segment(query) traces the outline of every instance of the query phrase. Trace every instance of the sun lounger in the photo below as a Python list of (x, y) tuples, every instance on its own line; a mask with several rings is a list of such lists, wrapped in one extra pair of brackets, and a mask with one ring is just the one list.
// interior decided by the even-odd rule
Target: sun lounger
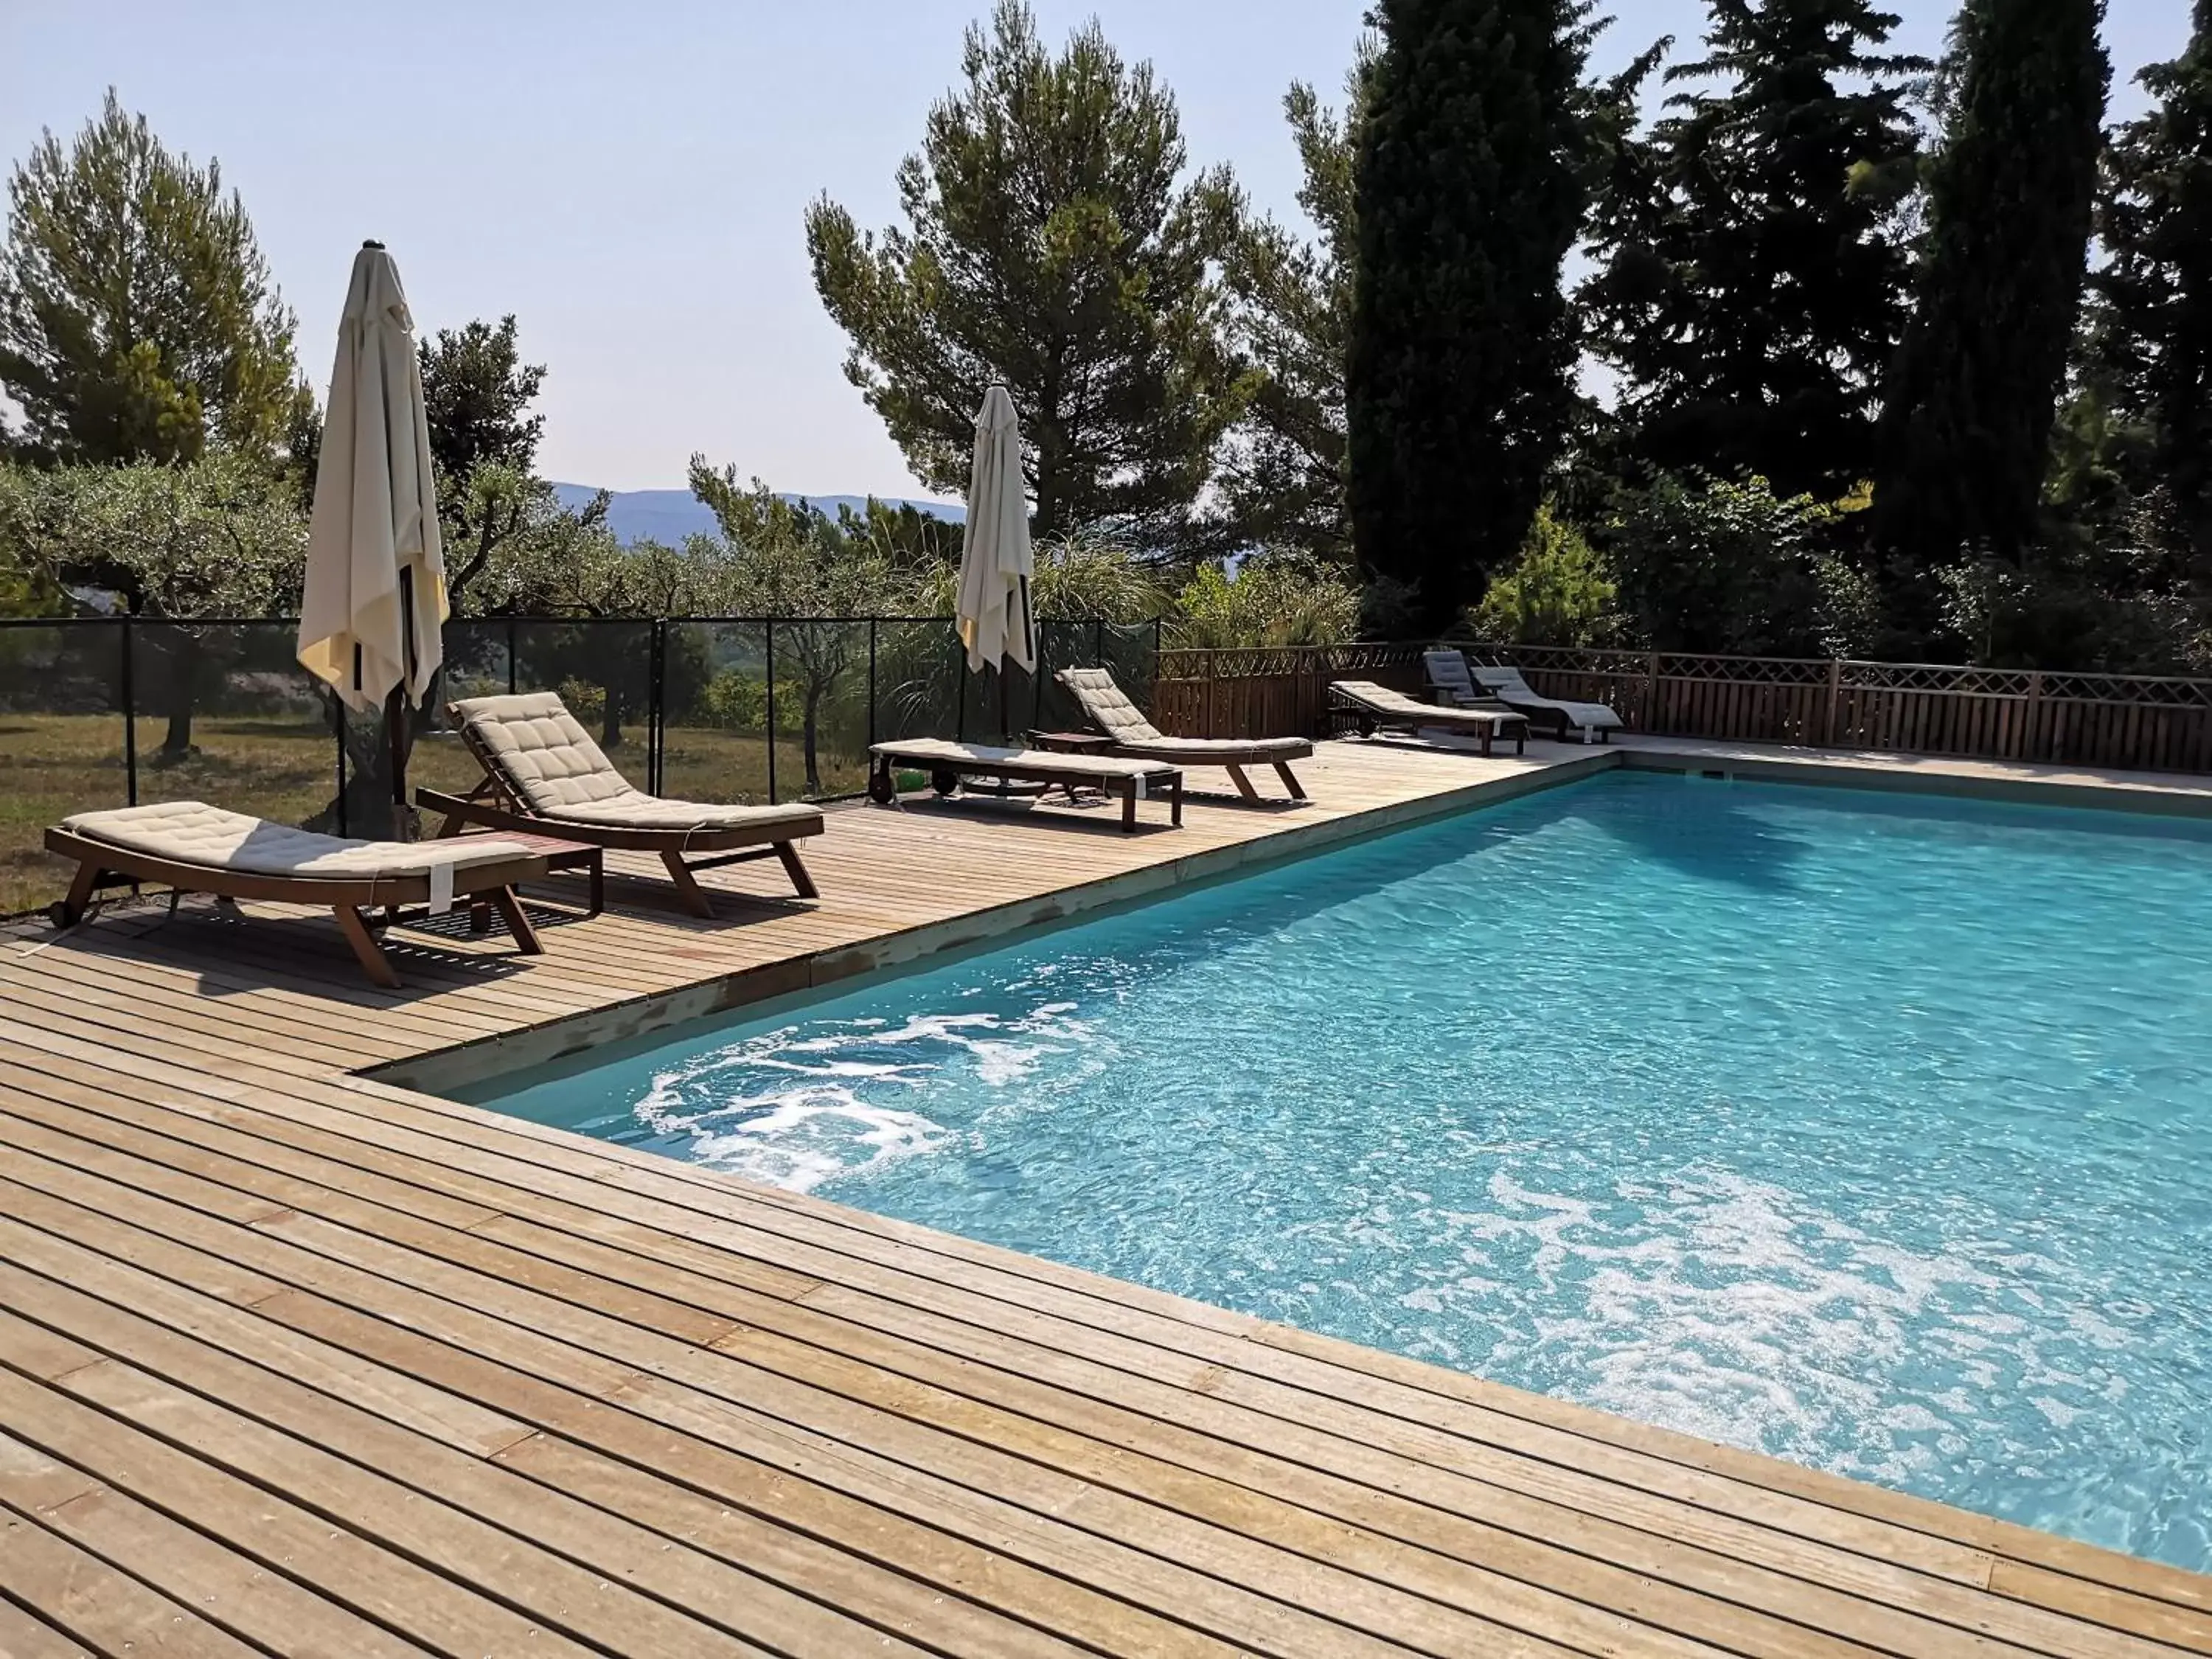
[(177, 891), (329, 907), (371, 981), (394, 988), (402, 982), (372, 933), (364, 911), (423, 904), (439, 911), (465, 897), (486, 900), (498, 910), (523, 954), (539, 954), (542, 947), (514, 891), (516, 883), (544, 876), (547, 861), (526, 848), (489, 836), (447, 845), (363, 841), (319, 834), (187, 800), (76, 814), (45, 835), (46, 849), (79, 863), (69, 895), (54, 908), (55, 921), (68, 927), (83, 918), (100, 887), (131, 880), (166, 884)]
[(1487, 709), (1493, 712), (1510, 712), (1505, 704), (1477, 681), (1465, 653), (1457, 650), (1439, 649), (1424, 653), (1422, 660), (1424, 680), (1436, 703), (1454, 708)]
[(1516, 667), (1474, 665), (1470, 672), (1477, 683), (1504, 705), (1524, 714), (1564, 739), (1570, 732), (1579, 732), (1581, 742), (1609, 742), (1609, 732), (1624, 726), (1620, 716), (1607, 705), (1548, 698), (1535, 693)]
[(890, 805), (896, 799), (896, 771), (902, 767), (927, 772), (935, 793), (948, 797), (960, 790), (964, 777), (980, 775), (1010, 782), (1031, 782), (1064, 788), (1073, 801), (1079, 788), (1091, 788), (1121, 799), (1123, 830), (1137, 829), (1136, 803), (1148, 795), (1167, 794), (1172, 824), (1182, 826), (1182, 772), (1163, 762), (966, 744), (931, 738), (875, 744), (869, 793), (878, 804)]
[(1297, 738), (1242, 740), (1168, 737), (1152, 725), (1118, 685), (1109, 670), (1071, 668), (1059, 671), (1054, 677), (1077, 699), (1091, 725), (1113, 740), (1112, 754), (1129, 758), (1152, 760), (1186, 766), (1220, 767), (1227, 772), (1239, 795), (1249, 801), (1261, 799), (1243, 769), (1249, 766), (1272, 765), (1293, 800), (1308, 799), (1289, 763), (1312, 757), (1310, 741)]
[(1338, 708), (1349, 710), (1362, 737), (1370, 737), (1380, 728), (1417, 732), (1425, 727), (1469, 732), (1480, 737), (1482, 754), (1490, 755), (1495, 738), (1510, 733), (1516, 739), (1516, 753), (1524, 753), (1528, 722), (1525, 716), (1510, 710), (1463, 709), (1421, 702), (1370, 681), (1334, 681), (1328, 686), (1332, 700)]
[(652, 796), (633, 787), (553, 692), (464, 699), (448, 705), (448, 714), (485, 777), (466, 797), (418, 789), (418, 805), (447, 814), (440, 836), (456, 836), (467, 825), (556, 836), (605, 848), (658, 853), (685, 907), (696, 915), (712, 918), (713, 906), (694, 872), (771, 856), (779, 859), (799, 896), (812, 899), (818, 893), (793, 843), (824, 831), (823, 814), (813, 805), (719, 805)]

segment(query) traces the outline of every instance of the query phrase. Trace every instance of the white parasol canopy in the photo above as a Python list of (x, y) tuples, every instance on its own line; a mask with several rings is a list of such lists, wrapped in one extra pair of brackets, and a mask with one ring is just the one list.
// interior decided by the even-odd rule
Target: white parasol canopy
[(1020, 436), (1015, 410), (1004, 386), (992, 385), (975, 418), (976, 435), (957, 610), (957, 625), (971, 671), (999, 665), (1003, 659), (1032, 672), (1036, 661), (1034, 628), (1030, 608), (1030, 583), (1035, 568), (1029, 531), (1029, 507), (1021, 460)]
[(356, 258), (342, 319), (316, 476), (298, 645), (298, 659), (356, 710), (373, 712), (397, 690), (419, 705), (442, 661), (441, 625), (449, 613), (426, 415), (412, 322), (395, 264), (379, 243), (368, 242)]

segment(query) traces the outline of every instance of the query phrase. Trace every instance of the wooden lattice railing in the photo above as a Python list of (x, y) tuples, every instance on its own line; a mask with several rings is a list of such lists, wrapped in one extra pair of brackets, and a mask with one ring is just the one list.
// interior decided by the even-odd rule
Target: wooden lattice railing
[(1364, 643), (1332, 647), (1168, 650), (1159, 653), (1152, 719), (1163, 730), (1176, 735), (1251, 737), (1322, 734), (1328, 729), (1328, 683), (1337, 678), (1367, 678), (1418, 696), (1421, 686), (1420, 646)]
[[(2148, 769), (2212, 772), (2212, 680), (1809, 659), (1756, 658), (1525, 646), (1474, 647), (1477, 660), (1516, 664), (1539, 693), (1612, 705), (1632, 731), (1670, 735)], [(1328, 728), (1328, 681), (1365, 678), (1420, 694), (1420, 646), (1361, 644), (1346, 647), (1162, 653), (1153, 718), (1164, 729), (1177, 734), (1242, 737), (1323, 734)]]

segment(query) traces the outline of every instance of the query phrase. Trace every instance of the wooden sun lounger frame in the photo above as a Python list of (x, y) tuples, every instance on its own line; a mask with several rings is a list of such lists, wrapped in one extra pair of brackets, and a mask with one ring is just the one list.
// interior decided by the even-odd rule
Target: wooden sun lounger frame
[[(57, 826), (45, 832), (46, 850), (79, 863), (68, 895), (52, 908), (57, 924), (72, 927), (88, 913), (99, 888), (146, 881), (170, 885), (178, 894), (201, 891), (223, 900), (264, 900), (329, 908), (368, 978), (381, 988), (401, 988), (402, 981), (378, 941), (365, 911), (381, 909), (388, 924), (401, 908), (430, 902), (430, 876), (421, 872), (369, 878), (285, 876), (173, 860), (127, 848)], [(544, 877), (547, 861), (542, 855), (525, 855), (454, 868), (454, 899), (487, 902), (498, 911), (522, 955), (543, 955), (543, 945), (516, 895), (517, 884)]]
[[(418, 787), (415, 798), (420, 808), (445, 814), (437, 838), (458, 836), (467, 825), (553, 837), (617, 850), (645, 851), (659, 854), (684, 908), (702, 919), (714, 919), (712, 902), (696, 878), (696, 872), (773, 857), (780, 860), (799, 897), (811, 900), (820, 895), (793, 842), (805, 836), (823, 834), (824, 824), (817, 811), (810, 826), (786, 823), (692, 830), (607, 823), (540, 815), (511, 789), (493, 757), (484, 753), (459, 709), (449, 706), (447, 715), (484, 775), (474, 789), (461, 797)], [(686, 859), (690, 853), (720, 854), (713, 857)]]
[(1289, 763), (1293, 760), (1310, 758), (1314, 751), (1309, 741), (1294, 751), (1284, 749), (1273, 753), (1260, 750), (1189, 752), (1177, 749), (1171, 741), (1164, 744), (1115, 742), (1106, 753), (1115, 757), (1152, 761), (1178, 768), (1218, 767), (1225, 770), (1241, 799), (1255, 803), (1263, 800), (1244, 769), (1247, 766), (1272, 765), (1292, 800), (1303, 802), (1310, 799)]
[[(1090, 787), (1121, 802), (1121, 823), (1124, 831), (1133, 833), (1139, 828), (1136, 814), (1139, 779), (1134, 775), (1086, 765), (1082, 755), (1031, 757), (1015, 762), (948, 757), (933, 754), (901, 753), (898, 743), (873, 745), (868, 795), (879, 805), (893, 805), (897, 798), (895, 772), (901, 767), (929, 773), (933, 791), (947, 798), (959, 792), (962, 774), (973, 773), (999, 779), (1002, 782), (1035, 782), (1064, 788), (1072, 802), (1079, 787)], [(1167, 788), (1172, 828), (1182, 826), (1182, 772), (1162, 762), (1143, 781), (1146, 785), (1164, 784)]]
[(1570, 733), (1581, 733), (1580, 739), (1586, 746), (1592, 741), (1609, 744), (1611, 733), (1618, 726), (1587, 726), (1574, 720), (1561, 702), (1567, 700), (1549, 699), (1530, 702), (1488, 687), (1480, 678), (1480, 669), (1469, 660), (1469, 674), (1479, 691), (1548, 730), (1553, 737), (1564, 742)]
[(1328, 690), (1333, 707), (1352, 714), (1356, 728), (1363, 738), (1371, 737), (1378, 730), (1387, 729), (1416, 732), (1424, 726), (1474, 730), (1480, 734), (1481, 755), (1490, 757), (1495, 737), (1511, 727), (1517, 755), (1524, 755), (1530, 722), (1526, 715), (1516, 711), (1505, 713), (1458, 708), (1445, 705), (1422, 705), (1419, 714), (1382, 708), (1332, 684)]
[[(435, 838), (456, 837), (468, 825), (583, 842), (612, 850), (647, 851), (659, 854), (686, 910), (711, 921), (715, 914), (707, 891), (696, 880), (695, 872), (773, 857), (779, 860), (800, 899), (817, 899), (819, 892), (793, 842), (805, 835), (823, 832), (818, 815), (811, 829), (789, 823), (711, 830), (682, 830), (609, 824), (541, 816), (521, 807), (489, 772), (469, 795), (456, 796), (422, 787), (415, 792), (418, 806), (446, 815)], [(691, 851), (719, 855), (686, 859)]]
[(1153, 761), (1178, 767), (1219, 767), (1225, 770), (1241, 799), (1255, 803), (1262, 799), (1243, 769), (1263, 764), (1273, 767), (1292, 801), (1304, 802), (1310, 799), (1288, 763), (1313, 757), (1312, 742), (1300, 738), (1294, 749), (1286, 743), (1255, 744), (1243, 749), (1223, 748), (1198, 750), (1182, 750), (1173, 738), (1156, 743), (1118, 739), (1092, 714), (1080, 691), (1067, 684), (1064, 672), (1055, 676), (1082, 710), (1086, 728), (1109, 739), (1113, 745), (1104, 752), (1117, 757)]

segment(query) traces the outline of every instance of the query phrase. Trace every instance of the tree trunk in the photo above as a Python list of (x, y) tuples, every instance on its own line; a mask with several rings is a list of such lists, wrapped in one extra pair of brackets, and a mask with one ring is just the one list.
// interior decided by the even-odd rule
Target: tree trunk
[(625, 711), (623, 699), (616, 686), (610, 684), (605, 689), (600, 744), (603, 748), (610, 750), (621, 746), (623, 741), (622, 720)]
[(192, 727), (201, 655), (200, 641), (189, 632), (179, 629), (173, 635), (167, 729), (160, 753), (163, 762), (183, 759), (191, 750)]
[(1033, 534), (1041, 540), (1058, 534), (1062, 507), (1061, 477), (1066, 463), (1066, 440), (1062, 423), (1061, 400), (1065, 384), (1060, 349), (1056, 346), (1051, 350), (1044, 370), (1035, 441), (1037, 447), (1036, 489)]
[(810, 797), (818, 798), (823, 793), (818, 767), (817, 732), (818, 729), (818, 712), (823, 688), (819, 679), (810, 678), (803, 705), (802, 734), (806, 792)]

